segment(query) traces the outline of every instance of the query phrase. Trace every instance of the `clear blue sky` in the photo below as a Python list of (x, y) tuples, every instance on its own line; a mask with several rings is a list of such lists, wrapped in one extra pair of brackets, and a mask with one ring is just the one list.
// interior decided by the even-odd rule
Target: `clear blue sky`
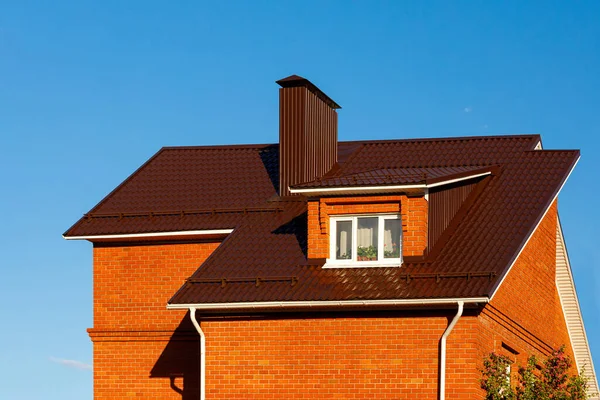
[(553, 1), (301, 2), (95, 1), (0, 1), (0, 178), (3, 188), (0, 203), (4, 216), (0, 233), (0, 398), (5, 399), (86, 399), (92, 394), (92, 346), (85, 329), (92, 326), (91, 244), (84, 242), (65, 242), (60, 234), (162, 146), (276, 142), (278, 138), (278, 87), (273, 81), (293, 73), (311, 79), (343, 107), (339, 114), (339, 137), (343, 140), (523, 133), (542, 133), (545, 149), (581, 148), (583, 157), (560, 196), (559, 206), (590, 343), (600, 373), (600, 246), (599, 184), (600, 123), (600, 1), (563, 2)]

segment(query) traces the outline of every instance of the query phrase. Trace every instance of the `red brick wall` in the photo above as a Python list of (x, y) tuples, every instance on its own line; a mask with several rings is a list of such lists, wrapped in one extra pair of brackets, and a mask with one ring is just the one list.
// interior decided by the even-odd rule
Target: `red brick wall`
[(454, 328), (447, 340), (446, 371), (446, 398), (459, 400), (478, 400), (482, 399), (479, 390), (479, 385), (480, 373), (478, 369), (478, 330), (479, 323), (474, 310), (467, 309)]
[(428, 203), (424, 197), (407, 197), (402, 204), (402, 218), (406, 223), (406, 230), (403, 229), (403, 256), (421, 256), (425, 254), (428, 241), (427, 237), (428, 227)]
[[(484, 309), (478, 318), (480, 325), (478, 342), (479, 362), (492, 351), (496, 351), (507, 356), (521, 365), (525, 365), (529, 355), (534, 355), (542, 361), (554, 349), (566, 344), (566, 352), (574, 360), (568, 332), (555, 282), (556, 268), (556, 250), (557, 206), (556, 201), (551, 207), (491, 301)], [(503, 343), (517, 352), (517, 355), (503, 347)], [(516, 367), (513, 371), (516, 380)], [(573, 368), (572, 373), (578, 372)]]
[[(456, 313), (456, 307), (442, 312), (393, 312), (367, 317), (340, 314), (334, 318), (270, 319), (232, 321), (205, 321), (201, 324), (207, 336), (207, 398), (216, 399), (438, 399), (439, 341), (449, 322)], [(473, 309), (466, 311), (447, 340), (446, 395), (447, 400), (482, 399), (479, 387), (480, 363), (478, 332), (480, 323)]]
[(138, 336), (122, 333), (111, 335), (91, 335), (94, 342), (94, 399), (170, 399), (177, 400), (198, 398), (199, 372), (199, 358), (197, 333), (190, 331), (190, 335), (180, 340), (171, 340), (170, 336), (142, 333)]
[(421, 256), (425, 253), (427, 244), (427, 231), (428, 205), (424, 197), (408, 197), (404, 195), (396, 196), (370, 196), (323, 198), (319, 200), (308, 201), (308, 258), (329, 258), (329, 218), (333, 215), (379, 213), (401, 213), (403, 236), (403, 256)]
[(416, 313), (392, 313), (367, 317), (348, 314), (319, 318), (304, 316), (300, 319), (276, 319), (202, 321), (202, 326), (206, 336), (206, 381), (207, 399), (289, 399), (437, 399), (438, 343), (447, 323), (447, 318), (442, 314)]
[(198, 378), (198, 339), (197, 334), (182, 311), (166, 310), (166, 304), (169, 299), (210, 254), (219, 243), (196, 243), (192, 244), (159, 244), (132, 246), (94, 247), (94, 328), (89, 330), (94, 346), (94, 387), (95, 399), (143, 398), (148, 399), (182, 399), (176, 388), (187, 394), (197, 392)]

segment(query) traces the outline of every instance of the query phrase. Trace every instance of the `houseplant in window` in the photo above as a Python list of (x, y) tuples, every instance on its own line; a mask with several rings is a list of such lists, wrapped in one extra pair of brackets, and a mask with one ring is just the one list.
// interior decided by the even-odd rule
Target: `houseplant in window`
[(391, 243), (391, 245), (384, 244), (384, 258), (399, 258), (400, 256), (400, 248), (397, 243)]
[(357, 260), (360, 261), (376, 261), (377, 259), (377, 248), (374, 246), (369, 246), (363, 247), (359, 246), (357, 249)]
[[(341, 259), (348, 260), (352, 258), (351, 253), (344, 253), (337, 256), (337, 259)], [(339, 254), (339, 251), (338, 252)]]

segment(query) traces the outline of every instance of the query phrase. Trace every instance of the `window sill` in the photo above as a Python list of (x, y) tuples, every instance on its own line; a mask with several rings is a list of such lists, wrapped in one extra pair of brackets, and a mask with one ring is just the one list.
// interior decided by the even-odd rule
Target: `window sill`
[(393, 268), (401, 268), (403, 261), (383, 262), (368, 262), (370, 261), (360, 262), (347, 263), (339, 262), (332, 262), (328, 259), (322, 268), (378, 268), (383, 267), (388, 268), (392, 267)]

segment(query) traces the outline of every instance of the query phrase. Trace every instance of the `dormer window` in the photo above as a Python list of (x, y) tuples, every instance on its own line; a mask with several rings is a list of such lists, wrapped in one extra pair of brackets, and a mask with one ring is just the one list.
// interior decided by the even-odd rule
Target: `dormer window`
[(330, 217), (330, 257), (327, 262), (328, 266), (335, 267), (399, 266), (402, 261), (402, 227), (400, 215), (374, 215), (359, 215), (353, 216), (347, 215)]

